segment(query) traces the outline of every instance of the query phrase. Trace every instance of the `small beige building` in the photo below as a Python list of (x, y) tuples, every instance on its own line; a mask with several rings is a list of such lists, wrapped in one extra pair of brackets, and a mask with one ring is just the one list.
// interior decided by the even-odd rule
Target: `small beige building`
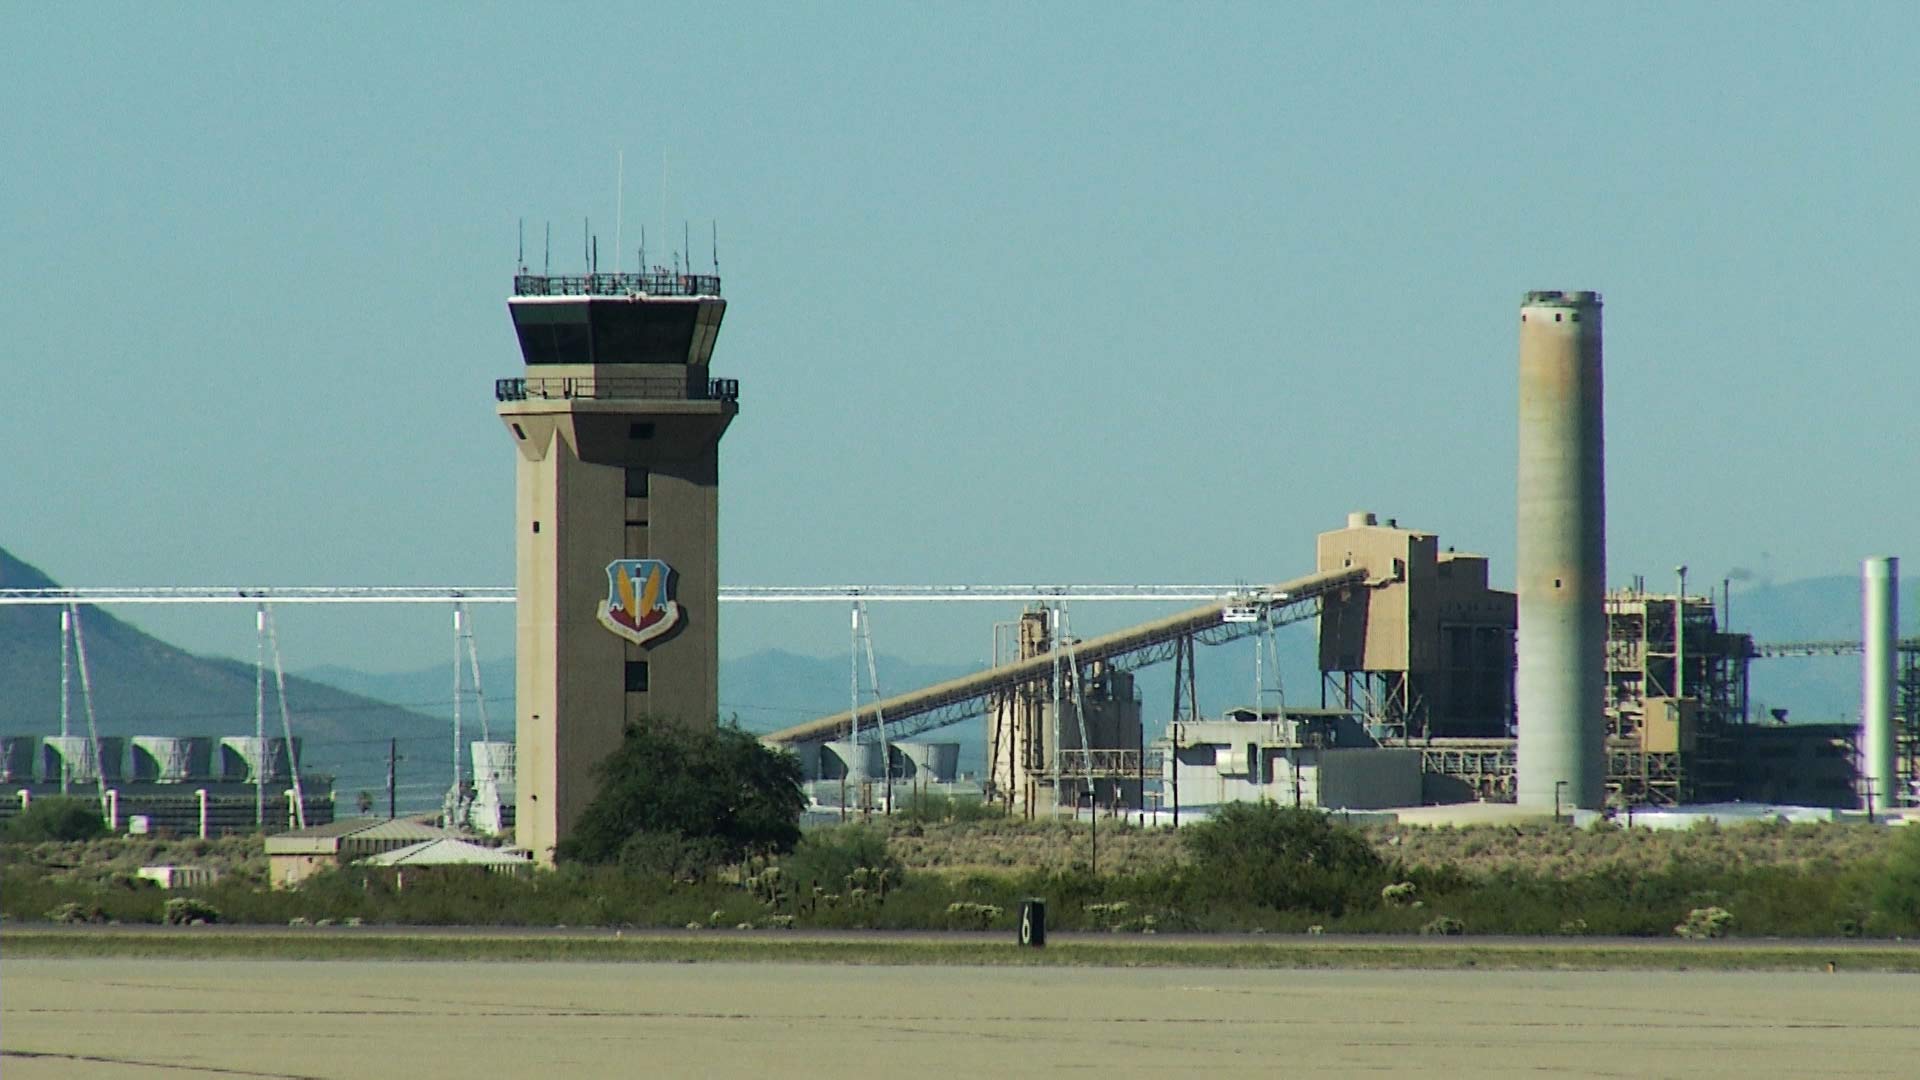
[(194, 888), (214, 884), (221, 876), (217, 868), (166, 864), (141, 866), (136, 874), (138, 878), (155, 882), (160, 888), (168, 890)]
[(427, 841), (448, 838), (453, 835), (445, 830), (410, 819), (357, 818), (338, 821), (316, 827), (267, 836), (264, 847), (269, 859), (270, 884), (276, 889), (293, 887), (312, 874), (360, 859)]

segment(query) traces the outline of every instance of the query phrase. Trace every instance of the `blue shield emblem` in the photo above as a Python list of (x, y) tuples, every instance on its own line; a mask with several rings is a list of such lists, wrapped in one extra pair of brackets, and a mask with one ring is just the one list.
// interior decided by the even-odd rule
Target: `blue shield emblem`
[(676, 573), (666, 562), (655, 559), (618, 559), (608, 564), (608, 597), (599, 605), (598, 620), (611, 632), (633, 643), (644, 645), (665, 635), (679, 623), (682, 612), (674, 597)]

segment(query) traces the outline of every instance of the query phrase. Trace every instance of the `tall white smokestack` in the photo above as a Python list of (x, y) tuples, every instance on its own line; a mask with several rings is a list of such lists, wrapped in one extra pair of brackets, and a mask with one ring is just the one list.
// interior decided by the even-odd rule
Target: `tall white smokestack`
[(1872, 809), (1885, 810), (1899, 807), (1893, 723), (1897, 627), (1898, 558), (1877, 556), (1863, 561), (1863, 627), (1864, 645), (1862, 710), (1864, 763), (1861, 792), (1863, 805), (1870, 793)]
[(1519, 619), (1516, 700), (1518, 715), (1518, 803), (1535, 809), (1601, 808), (1605, 797), (1604, 655), (1605, 521), (1601, 295), (1593, 291), (1538, 291), (1528, 293), (1521, 309), (1520, 342), (1517, 575)]

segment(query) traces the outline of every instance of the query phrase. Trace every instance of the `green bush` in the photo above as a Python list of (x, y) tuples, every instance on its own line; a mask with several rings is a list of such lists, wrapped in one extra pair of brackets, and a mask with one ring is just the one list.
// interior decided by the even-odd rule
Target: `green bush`
[(6, 823), (4, 838), (14, 843), (69, 842), (89, 840), (105, 834), (109, 831), (100, 806), (91, 800), (49, 796), (34, 799), (27, 808)]
[(1192, 861), (1192, 880), (1206, 898), (1240, 898), (1266, 908), (1340, 914), (1349, 908), (1378, 904), (1380, 889), (1387, 883), (1387, 867), (1359, 831), (1335, 824), (1321, 811), (1262, 803), (1237, 803), (1222, 807), (1211, 819), (1182, 830), (1182, 837)]
[(1733, 923), (1733, 914), (1722, 908), (1713, 906), (1691, 910), (1684, 921), (1674, 927), (1674, 933), (1678, 936), (1690, 939), (1717, 939), (1725, 936)]
[(204, 901), (189, 897), (179, 897), (165, 901), (163, 920), (168, 925), (188, 925), (198, 923), (214, 924), (220, 920), (220, 914), (218, 910)]
[(898, 880), (903, 872), (900, 863), (890, 850), (886, 833), (879, 828), (860, 824), (849, 824), (812, 829), (805, 834), (783, 865), (786, 874), (802, 894), (816, 887), (833, 893), (844, 889), (857, 870), (885, 871)]
[(949, 904), (946, 910), (949, 923), (955, 929), (985, 930), (1002, 917), (1004, 911), (1000, 906), (967, 901), (956, 901)]
[(109, 921), (109, 917), (103, 908), (96, 904), (90, 905), (77, 902), (66, 902), (47, 912), (45, 916), (48, 921), (64, 924), (104, 923)]
[(896, 821), (914, 825), (953, 823), (972, 823), (1007, 816), (1003, 805), (978, 798), (955, 797), (942, 792), (914, 791), (909, 793), (892, 816)]
[[(686, 844), (719, 851), (725, 861), (740, 861), (752, 853), (789, 852), (800, 838), (798, 818), (805, 805), (799, 763), (790, 753), (771, 751), (754, 736), (732, 726), (708, 726), (645, 718), (628, 726), (621, 746), (595, 769), (601, 786), (569, 837), (555, 852), (561, 861), (606, 864), (622, 861), (633, 838), (646, 834), (681, 837)], [(643, 857), (662, 854), (643, 845)]]
[(1382, 901), (1390, 906), (1413, 906), (1418, 904), (1418, 886), (1409, 880), (1385, 885), (1380, 892)]
[(719, 867), (731, 861), (734, 853), (726, 842), (716, 837), (691, 838), (679, 833), (643, 832), (631, 836), (621, 848), (619, 860), (621, 866), (633, 872), (659, 876), (687, 883), (703, 881)]
[(1920, 933), (1920, 825), (1908, 825), (1899, 830), (1901, 835), (1894, 845), (1879, 880), (1873, 890), (1872, 902), (1875, 913), (1889, 931), (1897, 933)]

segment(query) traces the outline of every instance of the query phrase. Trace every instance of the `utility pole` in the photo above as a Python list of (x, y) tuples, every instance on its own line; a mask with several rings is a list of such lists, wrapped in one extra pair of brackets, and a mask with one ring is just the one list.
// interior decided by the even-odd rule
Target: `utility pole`
[(1676, 566), (1676, 573), (1678, 581), (1678, 592), (1675, 603), (1674, 642), (1674, 663), (1673, 694), (1676, 699), (1685, 697), (1685, 646), (1684, 637), (1687, 565)]
[(264, 603), (256, 606), (256, 699), (254, 745), (255, 827), (260, 833), (265, 833), (265, 778), (271, 764), (271, 757), (266, 748), (264, 709), (265, 680), (266, 618)]
[(70, 723), (70, 701), (71, 695), (70, 654), (74, 609), (72, 604), (62, 608), (60, 613), (61, 633), (61, 683), (60, 734), (63, 740), (63, 751), (61, 758), (61, 795), (68, 795), (70, 787), (71, 767), (65, 749), (68, 744), (64, 741), (71, 736)]
[(1097, 878), (1098, 870), (1098, 859), (1097, 826), (1098, 813), (1097, 794), (1091, 791), (1086, 794), (1086, 801), (1090, 809), (1091, 841), (1091, 874)]
[(390, 821), (396, 817), (396, 764), (398, 759), (397, 748), (397, 738), (390, 738), (390, 744), (387, 762), (386, 787), (389, 815)]

